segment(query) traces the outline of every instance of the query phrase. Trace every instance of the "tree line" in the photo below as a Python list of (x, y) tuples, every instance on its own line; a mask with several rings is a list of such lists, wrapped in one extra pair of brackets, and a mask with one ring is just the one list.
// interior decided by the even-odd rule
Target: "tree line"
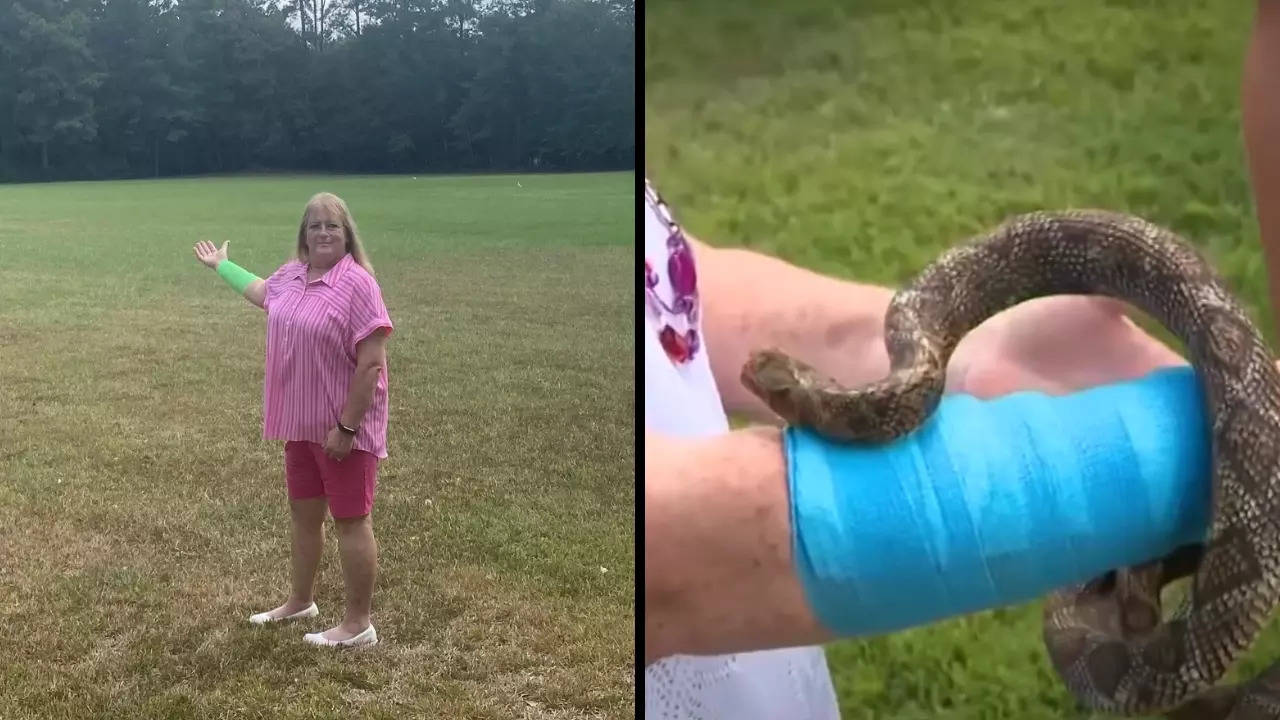
[(397, 172), (550, 171), (635, 168), (635, 13), (633, 0), (0, 0), (0, 180), (117, 178), (256, 171)]

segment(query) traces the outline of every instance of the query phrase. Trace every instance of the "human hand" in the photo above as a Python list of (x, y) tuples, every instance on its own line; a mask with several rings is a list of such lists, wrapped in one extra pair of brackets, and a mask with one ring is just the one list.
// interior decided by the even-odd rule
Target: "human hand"
[(217, 247), (211, 242), (201, 240), (193, 248), (197, 259), (211, 269), (216, 269), (219, 262), (228, 258), (227, 246), (230, 241), (224, 241), (221, 247)]
[(354, 437), (343, 432), (334, 427), (329, 430), (323, 448), (326, 455), (335, 460), (340, 462), (351, 452), (353, 445)]
[(1022, 390), (1034, 390), (1052, 394), (1063, 394), (1094, 386), (1135, 379), (1162, 367), (1186, 365), (1185, 359), (1133, 323), (1124, 313), (1124, 304), (1111, 298), (1092, 296), (1055, 296), (1032, 300), (993, 316), (965, 337), (957, 347), (948, 368), (947, 390), (988, 398)]

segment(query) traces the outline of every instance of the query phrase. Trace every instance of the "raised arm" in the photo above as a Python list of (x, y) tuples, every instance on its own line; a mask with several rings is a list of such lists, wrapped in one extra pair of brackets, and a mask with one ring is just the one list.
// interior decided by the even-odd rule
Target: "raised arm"
[(200, 262), (216, 272), (249, 302), (260, 308), (264, 308), (267, 282), (232, 262), (228, 259), (227, 246), (230, 242), (225, 240), (220, 248), (207, 241), (199, 241), (192, 249)]

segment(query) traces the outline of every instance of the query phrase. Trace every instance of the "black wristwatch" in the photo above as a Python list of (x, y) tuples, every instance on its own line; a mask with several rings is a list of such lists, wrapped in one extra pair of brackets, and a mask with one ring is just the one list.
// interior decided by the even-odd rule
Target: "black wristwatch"
[(354, 436), (358, 432), (358, 428), (353, 428), (349, 427), (338, 421), (337, 428), (342, 432), (348, 435)]

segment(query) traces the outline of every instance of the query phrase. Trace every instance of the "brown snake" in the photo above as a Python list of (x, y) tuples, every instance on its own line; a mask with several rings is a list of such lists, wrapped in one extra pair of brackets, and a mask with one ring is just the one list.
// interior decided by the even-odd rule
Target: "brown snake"
[[(1169, 713), (1176, 718), (1280, 719), (1280, 661), (1243, 686), (1213, 687), (1250, 646), (1280, 598), (1280, 373), (1259, 331), (1213, 269), (1191, 245), (1169, 231), (1135, 217), (1104, 211), (1037, 212), (1012, 218), (990, 232), (946, 252), (893, 297), (885, 319), (885, 339), (892, 367), (886, 378), (859, 388), (846, 388), (775, 349), (754, 353), (742, 370), (742, 383), (787, 421), (841, 441), (886, 441), (915, 430), (937, 406), (944, 389), (946, 363), (961, 337), (989, 317), (1026, 300), (1056, 294), (1105, 295), (1127, 301), (1160, 322), (1183, 342), (1200, 381), (1212, 430), (1212, 515), (1206, 542), (1141, 566), (1119, 569), (1097, 579), (1049, 594), (1044, 609), (1044, 638), (1052, 664), (1072, 694), (1087, 708), (1122, 714)], [(1159, 597), (1162, 585), (1192, 574), (1187, 600), (1166, 620)]]

